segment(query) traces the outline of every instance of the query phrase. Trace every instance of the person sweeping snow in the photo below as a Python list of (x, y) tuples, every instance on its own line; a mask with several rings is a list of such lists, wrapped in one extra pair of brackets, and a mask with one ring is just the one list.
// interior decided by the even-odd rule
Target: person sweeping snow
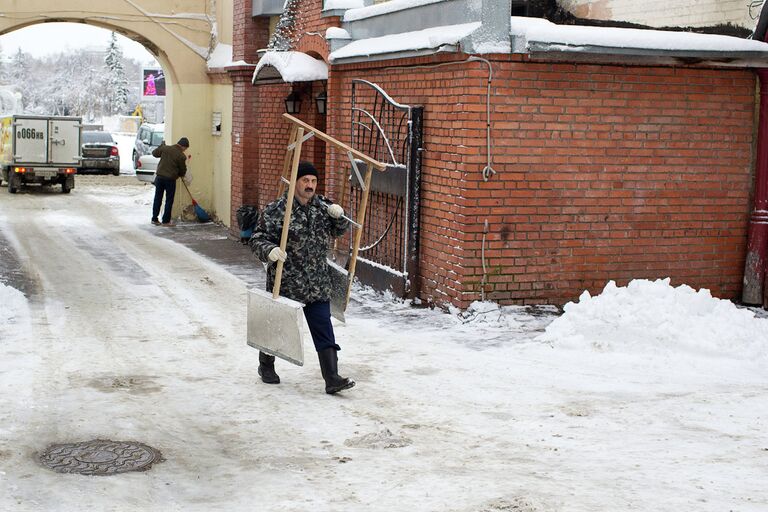
[[(153, 156), (160, 158), (157, 168), (154, 183), (156, 188), (154, 197), (151, 222), (155, 225), (160, 225), (169, 227), (174, 225), (171, 218), (176, 188), (176, 180), (180, 178), (184, 179), (187, 172), (186, 160), (191, 157), (184, 154), (189, 149), (189, 140), (182, 136), (174, 146), (166, 146), (165, 141), (151, 152)], [(165, 194), (165, 202), (162, 214), (162, 224), (159, 217), (163, 200)]]
[[(304, 304), (303, 310), (318, 356), (326, 393), (331, 394), (353, 387), (356, 382), (338, 375), (338, 352), (340, 348), (335, 339), (331, 318), (330, 302), (331, 282), (326, 258), (330, 237), (341, 237), (346, 231), (350, 224), (343, 216), (344, 212), (341, 206), (316, 193), (318, 172), (311, 162), (299, 162), (293, 203), (286, 251), (280, 250), (279, 243), (288, 199), (287, 194), (267, 205), (249, 241), (249, 246), (259, 259), (267, 264), (267, 291), (273, 287), (275, 280), (276, 262), (284, 261), (281, 295)], [(274, 368), (275, 357), (260, 351), (258, 372), (263, 382), (270, 384), (277, 384), (281, 381)]]

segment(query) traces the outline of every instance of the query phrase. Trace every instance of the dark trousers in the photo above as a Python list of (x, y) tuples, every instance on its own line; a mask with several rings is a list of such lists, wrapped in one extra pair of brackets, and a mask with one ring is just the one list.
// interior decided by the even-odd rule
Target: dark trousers
[(330, 302), (326, 301), (324, 302), (314, 302), (306, 304), (303, 309), (304, 315), (308, 325), (315, 347), (318, 352), (328, 348), (334, 348), (340, 351), (340, 347), (336, 343), (331, 321)]
[(177, 180), (161, 176), (156, 176), (154, 182), (156, 188), (153, 205), (152, 220), (158, 220), (158, 215), (159, 215), (163, 198), (163, 194), (165, 194), (165, 204), (162, 219), (162, 223), (169, 223), (171, 220), (171, 215), (174, 199), (176, 187), (176, 181)]

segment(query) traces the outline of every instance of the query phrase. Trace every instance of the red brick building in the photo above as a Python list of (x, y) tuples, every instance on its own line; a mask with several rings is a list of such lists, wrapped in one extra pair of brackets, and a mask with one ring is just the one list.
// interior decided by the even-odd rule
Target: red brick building
[[(565, 303), (586, 290), (598, 293), (611, 278), (621, 285), (634, 278), (672, 278), (672, 283), (709, 288), (715, 296), (736, 300), (741, 297), (754, 176), (756, 135), (756, 79), (753, 68), (768, 62), (768, 52), (758, 42), (724, 38), (725, 47), (697, 46), (699, 39), (690, 39), (691, 47), (609, 47), (602, 43), (549, 40), (547, 35), (558, 27), (532, 24), (542, 30), (525, 32), (525, 19), (500, 26), (507, 40), (482, 35), (493, 12), (478, 13), (477, 21), (380, 36), (370, 26), (361, 31), (373, 37), (354, 37), (355, 23), (371, 23), (373, 7), (345, 11), (323, 10), (322, 0), (296, 2), (289, 50), (304, 53), (328, 64), (327, 80), (285, 82), (272, 73), (253, 82), (253, 64), (230, 69), (235, 86), (232, 170), (233, 213), (242, 204), (264, 205), (276, 197), (290, 125), (281, 117), (291, 90), (303, 98), (299, 118), (377, 158), (409, 167), (408, 177), (394, 181), (417, 186), (374, 203), (371, 225), (367, 225), (363, 244), (397, 234), (402, 243), (384, 247), (361, 268), (362, 277), (382, 284), (375, 271), (392, 274), (392, 288), (432, 304), (464, 307), (481, 298), (505, 303)], [(359, 79), (375, 84), (397, 104), (412, 106), (422, 129), (406, 157), (365, 143), (356, 115), (383, 116), (385, 112), (360, 106), (368, 90)], [(269, 17), (254, 16), (252, 0), (235, 1), (234, 59), (256, 64), (269, 42)], [(303, 154), (321, 169), (326, 195), (346, 197), (345, 209), (355, 210), (354, 193), (344, 191), (351, 166), (346, 156), (311, 138)], [(319, 114), (316, 98), (325, 91), (328, 114)], [(418, 8), (375, 16), (419, 16)], [(416, 41), (407, 49), (397, 45), (402, 41)], [(626, 33), (606, 33), (620, 40)]]

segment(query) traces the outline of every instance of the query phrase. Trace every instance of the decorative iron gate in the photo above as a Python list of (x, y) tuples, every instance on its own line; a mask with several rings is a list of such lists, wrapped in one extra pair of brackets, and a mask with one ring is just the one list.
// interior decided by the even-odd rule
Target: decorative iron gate
[[(353, 147), (379, 161), (388, 163), (387, 171), (373, 171), (366, 219), (358, 255), (356, 275), (361, 282), (380, 290), (390, 290), (401, 298), (414, 297), (417, 293), (415, 280), (419, 270), (419, 218), (422, 124), (423, 107), (413, 107), (397, 103), (376, 84), (356, 78), (352, 83), (352, 112), (351, 139)], [(361, 192), (360, 176), (350, 169), (350, 195), (353, 211), (360, 204)]]

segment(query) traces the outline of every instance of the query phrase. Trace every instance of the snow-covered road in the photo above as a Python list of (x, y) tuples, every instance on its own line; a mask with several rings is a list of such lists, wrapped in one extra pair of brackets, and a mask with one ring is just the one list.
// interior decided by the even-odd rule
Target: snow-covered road
[[(308, 340), (304, 368), (278, 361), (279, 386), (262, 385), (256, 376), (257, 352), (245, 345), (246, 282), (260, 283), (262, 272), (244, 248), (242, 262), (230, 266), (213, 261), (175, 241), (165, 230), (194, 235), (197, 224), (162, 229), (149, 225), (151, 189), (130, 177), (79, 178), (71, 195), (42, 191), (12, 195), (0, 190), (0, 256), (17, 255), (17, 263), (0, 267), (0, 434), (0, 510), (27, 511), (417, 511), (422, 512), (563, 511), (763, 511), (768, 509), (768, 375), (768, 345), (742, 353), (734, 341), (730, 353), (712, 353), (711, 347), (654, 346), (653, 350), (624, 349), (619, 330), (611, 347), (559, 346), (556, 339), (535, 339), (556, 316), (553, 308), (495, 308), (487, 303), (462, 316), (421, 309), (357, 288), (345, 324), (337, 324), (341, 372), (356, 379), (357, 387), (339, 396), (327, 396)], [(51, 444), (93, 439), (140, 441), (161, 451), (165, 460), (145, 472), (98, 477), (54, 473), (38, 464), (35, 455)], [(744, 319), (759, 335), (768, 320)]]

